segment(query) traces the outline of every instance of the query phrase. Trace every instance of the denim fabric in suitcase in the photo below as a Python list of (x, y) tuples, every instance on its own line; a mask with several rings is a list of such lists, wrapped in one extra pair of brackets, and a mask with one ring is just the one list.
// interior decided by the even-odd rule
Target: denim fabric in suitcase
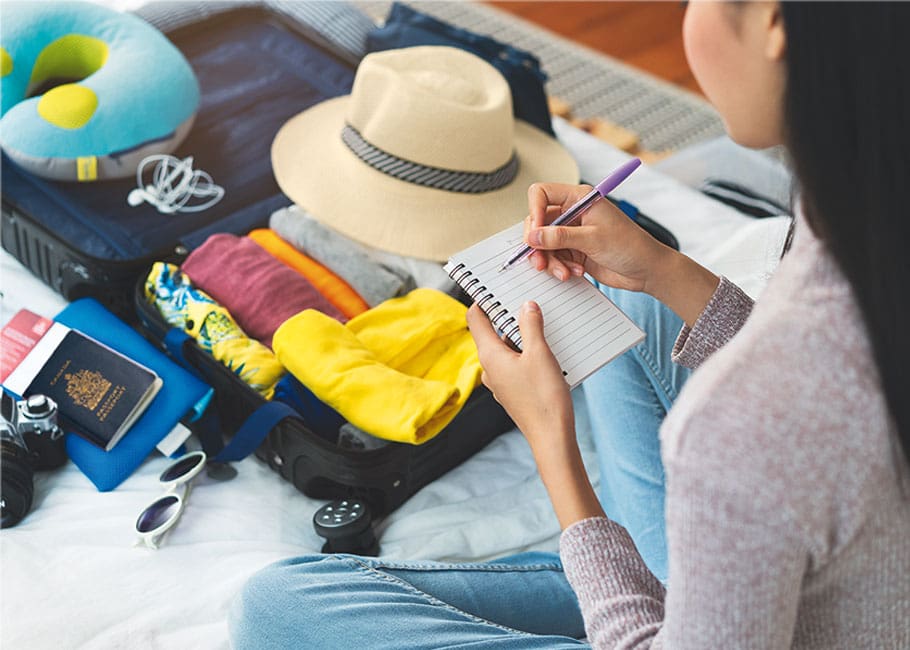
[[(194, 167), (207, 171), (226, 192), (220, 203), (199, 213), (161, 214), (147, 202), (130, 208), (126, 197), (135, 186), (135, 178), (91, 183), (56, 182), (36, 177), (15, 166), (4, 154), (2, 162), (2, 246), (51, 287), (70, 300), (92, 295), (124, 319), (134, 320), (131, 295), (137, 277), (155, 260), (179, 261), (212, 231), (240, 233), (267, 224), (269, 213), (289, 203), (275, 183), (270, 165), (270, 146), (276, 132), (286, 120), (314, 103), (349, 92), (353, 79), (357, 56), (339, 46), (330, 49), (327, 38), (317, 36), (312, 27), (264, 5), (235, 5), (225, 10), (224, 3), (163, 3), (157, 12), (146, 10), (151, 23), (160, 27), (188, 59), (199, 81), (202, 93), (198, 114), (189, 135), (174, 155), (194, 157)], [(355, 9), (340, 3), (317, 10), (360, 16), (363, 26), (373, 24)], [(292, 7), (293, 11), (313, 13), (313, 3)], [(187, 23), (170, 30), (171, 24)]]

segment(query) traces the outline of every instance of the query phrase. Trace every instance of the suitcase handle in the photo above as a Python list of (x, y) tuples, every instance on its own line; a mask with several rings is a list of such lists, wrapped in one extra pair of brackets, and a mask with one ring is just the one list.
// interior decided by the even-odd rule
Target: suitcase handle
[(249, 415), (237, 429), (229, 442), (225, 446), (220, 432), (219, 419), (214, 414), (204, 419), (195, 430), (206, 452), (213, 462), (229, 462), (241, 460), (255, 451), (272, 429), (281, 421), (290, 417), (299, 417), (298, 413), (290, 406), (282, 402), (269, 401), (260, 406)]
[(221, 462), (240, 460), (252, 453), (262, 442), (271, 430), (282, 420), (289, 417), (298, 417), (297, 413), (293, 408), (282, 402), (269, 401), (258, 408), (249, 416), (238, 429), (228, 444), (216, 455), (215, 460)]

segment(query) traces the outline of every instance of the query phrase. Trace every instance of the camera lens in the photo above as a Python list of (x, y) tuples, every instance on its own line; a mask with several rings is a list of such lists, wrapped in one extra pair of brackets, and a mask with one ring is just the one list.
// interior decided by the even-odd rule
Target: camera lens
[(7, 528), (16, 525), (30, 510), (32, 503), (34, 490), (33, 479), (33, 470), (28, 458), (28, 451), (9, 439), (2, 439), (0, 445), (0, 490), (0, 528)]
[(5, 528), (15, 525), (28, 514), (33, 502), (34, 492), (34, 470), (56, 469), (67, 461), (63, 431), (57, 425), (57, 406), (53, 400), (43, 395), (34, 395), (24, 400), (18, 400), (3, 387), (0, 405), (0, 476), (2, 487), (0, 494), (0, 527)]

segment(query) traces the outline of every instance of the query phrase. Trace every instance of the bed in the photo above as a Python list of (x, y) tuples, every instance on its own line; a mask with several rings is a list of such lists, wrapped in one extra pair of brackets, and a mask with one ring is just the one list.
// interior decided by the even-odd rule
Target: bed
[[(133, 523), (140, 510), (161, 493), (156, 478), (169, 461), (160, 454), (149, 458), (124, 484), (112, 492), (99, 493), (72, 463), (36, 477), (34, 509), (21, 524), (0, 534), (0, 645), (5, 648), (229, 648), (226, 617), (232, 598), (251, 574), (269, 563), (288, 556), (318, 552), (322, 542), (312, 529), (312, 515), (324, 502), (308, 498), (253, 456), (237, 463), (238, 477), (222, 484), (203, 476), (196, 483), (182, 518), (158, 551), (134, 545)], [(421, 490), (377, 526), (383, 557), (479, 562), (523, 550), (556, 550), (559, 528), (521, 432), (512, 429), (464, 463)], [(786, 216), (755, 220), (703, 195), (679, 178), (671, 157), (663, 166), (642, 168), (616, 193), (671, 230), (686, 253), (758, 296), (779, 258), (789, 221)], [(5, 252), (0, 255), (0, 324), (24, 307), (51, 317), (66, 304)], [(584, 179), (600, 179), (628, 155), (557, 119), (556, 134), (579, 161)], [(578, 435), (586, 465), (596, 486), (597, 473), (586, 415), (584, 391), (575, 390)], [(710, 151), (683, 168), (711, 163)]]

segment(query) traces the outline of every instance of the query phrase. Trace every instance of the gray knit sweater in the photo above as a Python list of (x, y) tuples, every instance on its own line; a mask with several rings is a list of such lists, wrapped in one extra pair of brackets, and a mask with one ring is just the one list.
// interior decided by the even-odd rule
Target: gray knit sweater
[(582, 520), (564, 530), (559, 547), (568, 579), (579, 597), (589, 640), (595, 648), (910, 648), (910, 469), (898, 445), (895, 426), (888, 415), (867, 336), (847, 282), (821, 244), (801, 220), (794, 244), (753, 310), (750, 299), (724, 278), (694, 328), (681, 331), (674, 355), (676, 361), (698, 369), (689, 380), (660, 431), (667, 482), (666, 512), (670, 578), (666, 589), (648, 572), (625, 529), (604, 517)]

